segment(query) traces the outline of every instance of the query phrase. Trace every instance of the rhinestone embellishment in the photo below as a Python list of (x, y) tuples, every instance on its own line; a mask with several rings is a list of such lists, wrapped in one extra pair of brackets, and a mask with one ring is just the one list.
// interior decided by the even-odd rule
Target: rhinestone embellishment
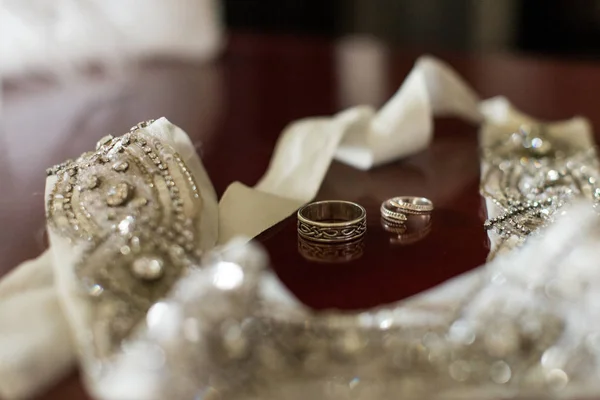
[(119, 161), (113, 165), (113, 169), (118, 172), (126, 172), (129, 167), (129, 163), (126, 161)]
[[(152, 122), (138, 124), (122, 137), (105, 136), (97, 144), (96, 151), (86, 152), (74, 161), (70, 160), (48, 169), (48, 174), (56, 176), (56, 182), (47, 200), (47, 218), (49, 226), (54, 233), (85, 244), (85, 249), (74, 269), (83, 291), (92, 298), (94, 334), (102, 336), (95, 341), (96, 355), (100, 358), (109, 356), (116, 351), (143, 318), (151, 305), (166, 295), (179, 276), (188, 268), (199, 263), (194, 245), (198, 238), (197, 226), (202, 203), (196, 184), (188, 168), (174, 149), (144, 131)], [(172, 173), (185, 178), (176, 182)], [(172, 252), (173, 245), (182, 251)]]
[(130, 194), (130, 188), (128, 184), (124, 182), (121, 182), (117, 184), (110, 187), (107, 192), (106, 199), (106, 204), (112, 207), (120, 206), (124, 204), (129, 198)]
[(90, 190), (95, 188), (98, 187), (98, 186), (100, 182), (99, 178), (95, 175), (90, 175), (86, 177), (82, 183), (82, 188), (84, 189), (88, 189)]
[(600, 199), (594, 196), (598, 189), (596, 184), (600, 174), (595, 148), (578, 147), (551, 136), (543, 124), (531, 126), (521, 126), (517, 132), (483, 149), (486, 172), (482, 178), (481, 193), (494, 203), (498, 212), (484, 223), (484, 228), (496, 233), (499, 239), (496, 251), (524, 243), (527, 238), (552, 222), (557, 211), (576, 197), (589, 197), (597, 204)]
[(96, 150), (100, 150), (103, 146), (110, 144), (111, 142), (114, 138), (112, 135), (107, 135), (103, 137), (96, 143)]
[(163, 275), (163, 263), (162, 259), (153, 257), (148, 257), (144, 256), (136, 259), (132, 264), (132, 272), (136, 277), (144, 280), (151, 281), (158, 279)]

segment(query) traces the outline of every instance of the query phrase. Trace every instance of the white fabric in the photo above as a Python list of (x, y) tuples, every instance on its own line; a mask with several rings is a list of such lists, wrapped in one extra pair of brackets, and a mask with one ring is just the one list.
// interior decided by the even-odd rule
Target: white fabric
[[(54, 269), (55, 287), (59, 301), (66, 316), (75, 340), (79, 345), (78, 352), (80, 356), (80, 363), (92, 368), (97, 361), (91, 356), (92, 352), (88, 347), (90, 342), (89, 335), (92, 330), (93, 306), (94, 301), (88, 296), (82, 294), (80, 284), (74, 272), (83, 248), (80, 244), (49, 229), (49, 237), (51, 258), (49, 267)], [(198, 249), (209, 250), (214, 247), (217, 241), (218, 229), (218, 214), (216, 194), (190, 139), (182, 130), (169, 122), (165, 118), (161, 118), (144, 129), (146, 134), (172, 146), (177, 152), (195, 178), (202, 201), (201, 217), (199, 221), (198, 231), (202, 233), (197, 244)], [(47, 179), (46, 188), (48, 196), (55, 184), (56, 176), (52, 176)]]
[(135, 0), (72, 0), (36, 1), (4, 0), (0, 5), (0, 76), (13, 76), (31, 72), (44, 72), (65, 76), (77, 69), (91, 64), (104, 66), (114, 72), (140, 59), (159, 56), (184, 58), (195, 60), (208, 60), (214, 58), (223, 45), (223, 30), (218, 0), (146, 0), (142, 3)]
[(371, 109), (366, 109), (372, 114), (359, 125), (355, 125), (348, 131), (344, 141), (336, 151), (336, 159), (360, 169), (368, 169), (418, 152), (426, 148), (432, 139), (433, 129), (433, 116), (457, 116), (471, 122), (480, 122), (482, 117), (478, 109), (478, 97), (470, 87), (449, 67), (430, 57), (421, 57), (394, 96), (377, 112)]
[[(307, 118), (290, 124), (282, 133), (268, 170), (254, 189), (237, 182), (230, 185), (219, 204), (217, 233), (215, 224), (204, 233), (208, 237), (218, 235), (217, 243), (223, 243), (238, 235), (252, 237), (293, 213), (301, 205), (315, 196), (333, 157), (358, 168), (367, 169), (423, 150), (431, 141), (434, 115), (454, 115), (473, 122), (481, 121), (483, 114), (488, 121), (495, 123), (521, 118), (507, 106), (508, 102), (502, 98), (489, 100), (480, 108), (477, 96), (447, 65), (430, 57), (420, 58), (404, 83), (392, 99), (377, 112), (369, 107), (362, 106), (351, 108), (332, 117)], [(43, 297), (30, 295), (27, 306), (32, 312), (22, 315), (22, 324), (14, 324), (0, 318), (0, 395), (9, 398), (29, 397), (50, 383), (66, 370), (75, 351), (64, 331), (64, 320), (57, 309), (51, 314), (35, 300)], [(57, 326), (39, 330), (38, 343), (54, 345), (24, 346), (17, 356), (12, 354), (9, 343), (11, 335), (20, 335), (26, 320), (52, 320)], [(66, 269), (59, 253), (54, 250), (54, 261), (45, 255), (27, 266), (31, 273), (50, 270), (53, 263), (56, 270)], [(17, 273), (25, 266), (19, 266), (13, 276), (13, 283), (8, 287), (29, 287), (28, 274)], [(0, 288), (0, 297), (10, 300), (20, 295), (3, 284)], [(180, 150), (194, 159), (194, 151), (189, 142), (182, 140)], [(39, 368), (26, 374), (18, 373), (20, 366), (36, 364)], [(20, 311), (7, 312), (8, 300), (0, 303), (0, 315), (14, 315)], [(162, 120), (159, 130), (184, 132)], [(64, 349), (62, 362), (55, 362), (54, 350), (58, 348)], [(76, 306), (74, 297), (65, 296), (63, 307)], [(206, 179), (203, 188), (210, 188), (210, 181)], [(76, 326), (75, 330), (84, 328)]]
[(47, 251), (36, 259), (23, 263), (0, 281), (0, 398), (12, 399), (25, 397), (41, 385), (55, 381), (61, 378), (69, 371), (76, 359), (70, 336), (70, 330), (61, 310), (55, 288), (50, 253)]

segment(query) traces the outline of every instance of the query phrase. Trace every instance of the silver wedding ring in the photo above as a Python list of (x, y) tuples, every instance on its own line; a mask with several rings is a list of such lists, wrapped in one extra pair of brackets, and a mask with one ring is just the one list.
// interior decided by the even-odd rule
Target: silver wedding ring
[(389, 238), (391, 243), (405, 245), (414, 243), (426, 237), (431, 230), (431, 213), (434, 208), (432, 201), (424, 197), (406, 196), (397, 196), (384, 201), (381, 206), (381, 223), (384, 230), (394, 234), (398, 237)]
[(432, 212), (434, 208), (432, 201), (424, 197), (406, 196), (397, 196), (384, 201), (381, 205), (380, 210), (382, 219), (389, 222), (396, 223), (403, 223), (407, 221), (407, 215), (417, 215), (428, 214)]
[(310, 241), (334, 243), (351, 241), (363, 237), (366, 231), (366, 210), (361, 206), (355, 203), (341, 200), (329, 200), (310, 203), (298, 210), (297, 215), (298, 222), (297, 225), (298, 234), (303, 238)]
[(388, 200), (390, 206), (394, 208), (397, 212), (401, 212), (407, 214), (425, 214), (430, 213), (434, 210), (433, 202), (425, 197), (405, 196), (399, 196)]

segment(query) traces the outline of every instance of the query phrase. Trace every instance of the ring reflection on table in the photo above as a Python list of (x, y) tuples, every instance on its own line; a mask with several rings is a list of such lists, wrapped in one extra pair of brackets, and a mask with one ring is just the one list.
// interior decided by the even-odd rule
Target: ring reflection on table
[(395, 222), (385, 218), (381, 218), (381, 225), (384, 229), (386, 231), (390, 233), (397, 234), (404, 234), (408, 229), (405, 222)]
[(381, 224), (384, 230), (392, 234), (389, 240), (391, 244), (398, 245), (406, 245), (413, 244), (427, 237), (431, 231), (432, 224), (431, 215), (427, 214), (422, 215), (409, 215), (406, 222), (395, 222), (382, 218), (381, 220)]
[(298, 235), (298, 250), (302, 257), (309, 261), (324, 263), (343, 263), (359, 259), (363, 255), (365, 246), (363, 238), (351, 242), (331, 244), (320, 243), (304, 239), (302, 236)]

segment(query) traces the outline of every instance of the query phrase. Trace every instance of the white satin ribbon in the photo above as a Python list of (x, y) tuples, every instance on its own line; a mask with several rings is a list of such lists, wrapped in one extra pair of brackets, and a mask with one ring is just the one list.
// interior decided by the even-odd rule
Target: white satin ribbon
[[(301, 205), (314, 198), (333, 158), (361, 169), (367, 169), (398, 159), (425, 149), (431, 141), (433, 129), (433, 117), (439, 115), (451, 115), (473, 122), (492, 124), (516, 123), (529, 118), (512, 109), (508, 101), (502, 98), (493, 99), (480, 103), (475, 93), (449, 66), (431, 57), (420, 58), (398, 91), (378, 112), (367, 106), (354, 107), (330, 117), (312, 117), (293, 122), (282, 132), (267, 172), (253, 189), (236, 181), (229, 186), (218, 205), (218, 228), (204, 228), (203, 235), (218, 237), (217, 243), (224, 243), (236, 236), (253, 237), (290, 215)], [(52, 308), (50, 304), (58, 304), (53, 286), (50, 257), (46, 255), (18, 267), (0, 283), (0, 359), (0, 396), (9, 399), (30, 397), (66, 373), (75, 359), (75, 350), (68, 336), (65, 320), (57, 307)], [(188, 139), (178, 141), (179, 134), (166, 140), (175, 140), (178, 150), (187, 154), (203, 169)], [(26, 303), (13, 308), (25, 289), (29, 294)], [(11, 342), (17, 335), (24, 339), (17, 352)], [(37, 275), (47, 277), (38, 285), (31, 285), (30, 278)], [(24, 336), (24, 332), (34, 325), (36, 335)], [(583, 136), (590, 137), (589, 126), (584, 123)], [(208, 177), (204, 182), (206, 190), (213, 190)], [(55, 258), (55, 268), (61, 268), (60, 260)], [(161, 123), (166, 129), (170, 124), (164, 119)], [(184, 132), (175, 127), (176, 132)]]

